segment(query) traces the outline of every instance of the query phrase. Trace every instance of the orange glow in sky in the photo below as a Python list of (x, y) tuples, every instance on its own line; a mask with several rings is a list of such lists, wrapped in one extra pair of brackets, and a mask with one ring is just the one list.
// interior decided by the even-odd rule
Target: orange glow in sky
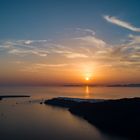
[[(0, 69), (0, 85), (44, 85), (57, 85), (70, 84), (68, 83), (75, 84), (84, 84), (88, 85), (93, 84), (110, 84), (133, 83), (140, 83), (139, 66), (139, 62), (135, 62), (127, 60), (119, 61), (124, 57), (122, 53), (119, 54), (115, 52), (117, 50), (112, 47), (108, 48), (109, 44), (100, 39), (93, 36), (86, 36), (81, 38), (69, 38), (53, 44), (47, 44), (47, 42), (41, 41), (36, 42), (27, 40), (28, 41), (20, 41), (21, 47), (22, 49), (17, 48), (17, 45), (19, 45), (19, 41), (11, 42), (7, 44), (1, 44), (6, 48), (10, 45), (10, 50), (8, 50), (7, 54), (2, 56), (2, 59), (0, 59), (0, 65), (2, 66)], [(139, 57), (138, 54), (131, 54), (132, 59)], [(76, 45), (78, 47), (72, 47)], [(34, 45), (34, 48), (31, 46)], [(27, 45), (25, 48), (25, 44)], [(14, 47), (11, 45), (15, 45)], [(54, 47), (50, 46), (54, 45)], [(34, 50), (27, 50), (32, 49)], [(116, 53), (116, 55), (113, 54)]]
[[(134, 18), (126, 19), (131, 11), (135, 16), (135, 17), (140, 15), (140, 10), (135, 13), (134, 7), (132, 6), (121, 11), (119, 11), (119, 14), (113, 15), (112, 6), (117, 7), (113, 3), (109, 4), (104, 2), (105, 7), (111, 8), (109, 13), (107, 13), (102, 9), (103, 5), (95, 0), (85, 3), (87, 2), (76, 3), (71, 0), (69, 4), (65, 1), (53, 3), (44, 0), (43, 2), (39, 1), (34, 3), (31, 2), (29, 7), (24, 4), (14, 4), (12, 0), (5, 4), (0, 1), (0, 6), (4, 7), (0, 9), (0, 15), (3, 24), (0, 24), (1, 33), (0, 34), (0, 86), (11, 85), (38, 85), (63, 85), (72, 84), (79, 85), (77, 84), (94, 85), (131, 84), (140, 84), (140, 33), (140, 25), (139, 18)], [(8, 3), (11, 8), (11, 3), (14, 9), (11, 13), (7, 7)], [(29, 21), (26, 24), (25, 19), (29, 19)], [(117, 6), (122, 6), (118, 1)], [(73, 12), (69, 12), (69, 8), (73, 10)], [(9, 11), (4, 12), (5, 9)], [(133, 8), (130, 11), (129, 8)], [(18, 12), (19, 8), (21, 12)]]

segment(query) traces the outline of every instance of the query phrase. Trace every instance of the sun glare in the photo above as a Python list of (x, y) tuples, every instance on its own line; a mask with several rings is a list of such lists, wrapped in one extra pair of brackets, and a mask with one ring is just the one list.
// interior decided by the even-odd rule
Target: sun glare
[(91, 80), (91, 72), (90, 74), (89, 72), (85, 74), (85, 79), (84, 77), (85, 81), (87, 81), (87, 82)]
[[(86, 83), (87, 84), (88, 82), (88, 85), (91, 81), (92, 83), (93, 71), (94, 73), (93, 67), (93, 63), (89, 63), (85, 64), (80, 64), (79, 67), (82, 74), (82, 76), (84, 80)], [(95, 66), (94, 65), (94, 67), (95, 67)]]
[(86, 81), (90, 81), (91, 79), (91, 73), (86, 73), (85, 75), (85, 79)]
[(89, 77), (85, 77), (85, 80), (88, 81), (91, 79)]

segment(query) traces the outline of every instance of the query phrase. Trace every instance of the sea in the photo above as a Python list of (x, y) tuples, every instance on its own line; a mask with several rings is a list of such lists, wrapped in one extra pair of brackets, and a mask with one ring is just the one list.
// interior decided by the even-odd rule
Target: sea
[(117, 136), (107, 134), (103, 132), (95, 126), (91, 124), (82, 118), (74, 115), (69, 112), (66, 108), (61, 108), (43, 104), (40, 104), (40, 102), (44, 102), (45, 100), (50, 99), (56, 97), (69, 97), (73, 98), (92, 99), (114, 99), (127, 98), (140, 97), (140, 87), (95, 87), (83, 86), (79, 87), (73, 86), (55, 86), (47, 87), (43, 86), (37, 87), (27, 87), (0, 87), (0, 96), (5, 95), (30, 95), (30, 98), (7, 98), (0, 101), (0, 140), (126, 140), (125, 138)]

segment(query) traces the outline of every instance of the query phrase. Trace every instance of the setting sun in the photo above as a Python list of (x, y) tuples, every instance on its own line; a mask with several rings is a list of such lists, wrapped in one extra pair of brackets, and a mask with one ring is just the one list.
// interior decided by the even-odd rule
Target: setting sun
[(89, 77), (85, 77), (85, 80), (88, 81), (91, 79)]

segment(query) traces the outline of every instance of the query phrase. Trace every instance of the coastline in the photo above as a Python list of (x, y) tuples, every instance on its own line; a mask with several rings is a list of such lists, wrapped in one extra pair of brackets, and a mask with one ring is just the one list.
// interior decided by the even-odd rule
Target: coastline
[(5, 98), (27, 98), (31, 96), (27, 95), (1, 95), (0, 97), (0, 101), (1, 100)]
[[(103, 100), (101, 101), (93, 99), (94, 100), (84, 100), (72, 98), (58, 97), (59, 98), (55, 98), (48, 100), (47, 99), (44, 103), (48, 105), (51, 105), (61, 107), (65, 107), (74, 115), (76, 115), (83, 118), (93, 125), (94, 125), (102, 131), (110, 135), (115, 135), (123, 137), (130, 139), (136, 140), (140, 139), (140, 133), (139, 135), (140, 125), (140, 98), (127, 98), (112, 100)], [(95, 102), (92, 101), (97, 101)]]

